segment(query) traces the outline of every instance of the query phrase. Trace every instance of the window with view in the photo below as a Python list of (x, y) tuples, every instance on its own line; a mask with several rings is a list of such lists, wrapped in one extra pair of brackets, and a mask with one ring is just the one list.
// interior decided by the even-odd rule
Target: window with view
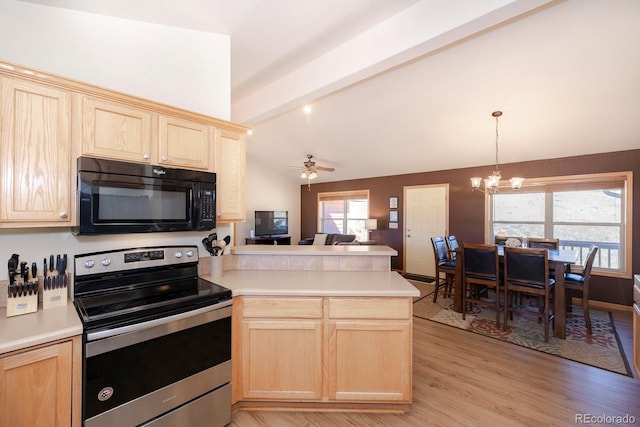
[(358, 241), (368, 240), (365, 224), (369, 211), (369, 190), (360, 190), (358, 191), (323, 193), (318, 193), (318, 205), (319, 211), (318, 216), (319, 220), (318, 229), (322, 233), (355, 234)]
[(489, 240), (493, 241), (495, 235), (502, 235), (526, 238), (531, 237), (559, 238), (561, 249), (570, 249), (579, 251), (578, 265), (583, 263), (591, 245), (597, 245), (599, 250), (595, 260), (593, 269), (602, 273), (629, 277), (631, 251), (627, 244), (631, 242), (631, 222), (626, 220), (631, 219), (631, 172), (620, 173), (585, 175), (574, 177), (560, 177), (528, 180), (525, 186), (518, 192), (498, 193), (488, 196), (489, 212), (487, 234)]

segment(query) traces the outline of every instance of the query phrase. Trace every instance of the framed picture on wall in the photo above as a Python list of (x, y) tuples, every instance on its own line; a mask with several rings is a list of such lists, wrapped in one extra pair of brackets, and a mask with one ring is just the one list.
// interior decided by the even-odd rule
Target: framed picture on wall
[(389, 221), (392, 222), (398, 222), (398, 211), (396, 210), (390, 210), (389, 217)]
[(398, 197), (390, 197), (389, 202), (389, 208), (392, 209), (397, 209), (398, 207)]

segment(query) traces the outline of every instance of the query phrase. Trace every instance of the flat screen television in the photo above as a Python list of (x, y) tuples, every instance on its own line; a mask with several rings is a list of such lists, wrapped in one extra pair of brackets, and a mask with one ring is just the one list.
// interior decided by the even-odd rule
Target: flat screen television
[(287, 235), (288, 233), (288, 211), (255, 211), (255, 237), (261, 237)]

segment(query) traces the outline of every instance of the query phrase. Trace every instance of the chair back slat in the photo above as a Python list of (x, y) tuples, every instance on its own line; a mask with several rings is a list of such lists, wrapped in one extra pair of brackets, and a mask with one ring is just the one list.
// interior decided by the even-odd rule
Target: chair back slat
[(544, 238), (528, 237), (527, 240), (527, 247), (534, 248), (555, 249), (555, 250), (559, 249), (559, 239), (549, 238)]
[(450, 236), (446, 236), (445, 240), (447, 247), (450, 261), (456, 258), (456, 254), (455, 250), (459, 248), (459, 245), (456, 236), (452, 235), (448, 235)]
[(524, 282), (547, 287), (549, 286), (549, 270), (548, 251), (545, 249), (519, 248), (505, 248), (504, 252), (505, 264), (505, 281)]
[(598, 246), (592, 245), (589, 252), (587, 256), (587, 260), (583, 271), (583, 275), (587, 278), (591, 275), (591, 272), (596, 255), (598, 251)]
[(464, 273), (467, 275), (471, 274), (474, 275), (493, 277), (497, 277), (498, 272), (497, 253), (497, 247), (493, 245), (486, 245), (464, 244), (463, 247), (463, 257)]
[(449, 257), (446, 244), (443, 236), (433, 237), (431, 238), (434, 251), (435, 259), (436, 259), (436, 263), (440, 264), (445, 262), (449, 260)]

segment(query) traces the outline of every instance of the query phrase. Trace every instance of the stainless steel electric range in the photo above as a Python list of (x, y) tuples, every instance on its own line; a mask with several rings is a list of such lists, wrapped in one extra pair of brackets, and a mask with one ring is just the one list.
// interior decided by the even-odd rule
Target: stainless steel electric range
[(83, 324), (83, 423), (88, 427), (122, 425), (151, 425), (155, 426), (196, 425), (223, 426), (231, 422), (231, 290), (197, 277), (198, 253), (196, 246), (168, 246), (126, 249), (76, 255), (74, 261), (74, 303)]

